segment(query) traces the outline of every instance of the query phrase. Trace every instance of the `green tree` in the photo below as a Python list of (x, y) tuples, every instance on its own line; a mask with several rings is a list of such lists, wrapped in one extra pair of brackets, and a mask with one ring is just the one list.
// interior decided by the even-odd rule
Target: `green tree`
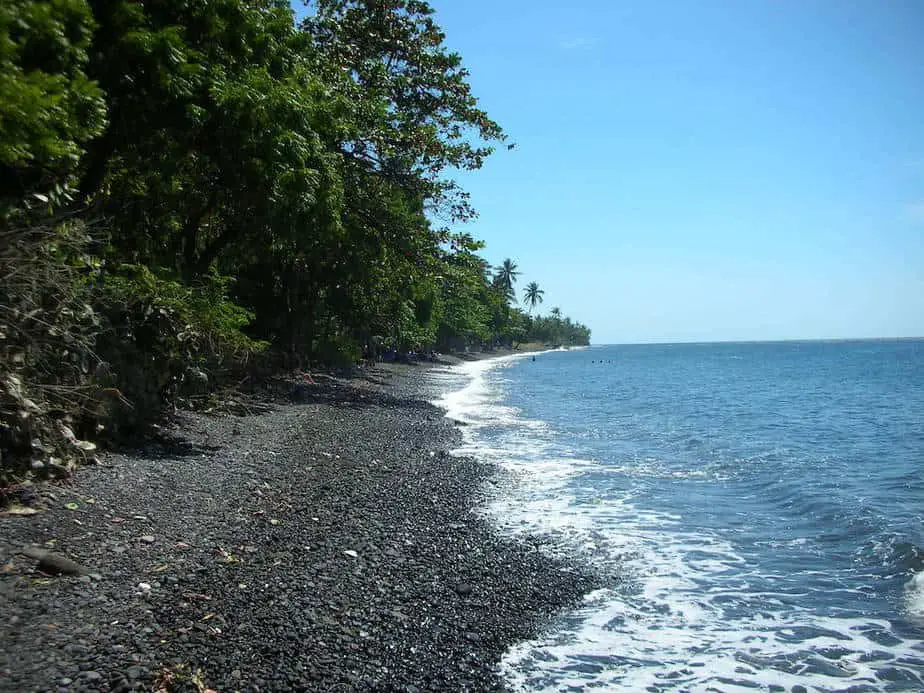
[(514, 285), (519, 274), (517, 264), (507, 257), (501, 265), (496, 268), (496, 272), (494, 278), (494, 285), (508, 302), (516, 302), (516, 297), (514, 289)]
[(105, 105), (101, 91), (86, 74), (90, 44), (94, 26), (93, 17), (85, 0), (5, 0), (0, 6), (0, 224), (15, 210), (26, 205), (48, 209), (48, 205), (66, 204), (87, 142), (99, 134), (105, 123)]
[(539, 286), (537, 282), (533, 281), (528, 284), (524, 292), (524, 301), (529, 307), (529, 311), (535, 309), (535, 307), (543, 302), (544, 291)]
[(316, 71), (334, 88), (349, 115), (339, 147), (343, 156), (362, 168), (383, 175), (402, 187), (418, 192), (436, 212), (460, 221), (474, 216), (466, 194), (442, 174), (449, 168), (476, 170), (493, 150), (489, 143), (506, 139), (501, 127), (480, 109), (467, 80), (468, 72), (462, 65), (461, 56), (444, 46), (445, 35), (434, 20), (432, 6), (421, 0), (317, 0), (315, 14), (307, 18), (302, 27), (313, 39)]
[(485, 260), (475, 253), (484, 245), (467, 234), (458, 234), (451, 238), (450, 250), (441, 253), (442, 269), (439, 278), (441, 286), (437, 311), (439, 320), (437, 347), (443, 350), (464, 348), (469, 345), (487, 343), (491, 337), (490, 323), (491, 311), (485, 299), (491, 292), (485, 280), (483, 268)]
[(91, 146), (80, 190), (87, 199), (95, 199), (112, 220), (112, 246), (119, 259), (176, 269), (187, 281), (199, 276), (237, 244), (253, 249), (271, 247), (282, 230), (291, 230), (294, 216), (304, 217), (318, 212), (318, 200), (336, 191), (335, 175), (317, 131), (318, 121), (327, 119), (320, 87), (296, 56), (297, 39), (290, 10), (271, 0), (174, 3), (164, 0), (138, 3), (127, 0), (92, 0), (98, 26), (90, 73), (106, 91), (112, 117), (105, 133)]

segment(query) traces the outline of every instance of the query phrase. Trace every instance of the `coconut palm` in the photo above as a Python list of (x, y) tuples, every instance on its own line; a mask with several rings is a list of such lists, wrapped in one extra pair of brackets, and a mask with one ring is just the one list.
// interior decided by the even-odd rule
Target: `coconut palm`
[(494, 282), (495, 287), (501, 291), (508, 301), (516, 302), (516, 297), (513, 287), (519, 274), (517, 264), (508, 258), (503, 261), (502, 265), (497, 267)]
[(524, 292), (523, 300), (529, 307), (529, 311), (530, 311), (543, 302), (544, 291), (540, 289), (538, 283), (534, 281), (528, 284)]

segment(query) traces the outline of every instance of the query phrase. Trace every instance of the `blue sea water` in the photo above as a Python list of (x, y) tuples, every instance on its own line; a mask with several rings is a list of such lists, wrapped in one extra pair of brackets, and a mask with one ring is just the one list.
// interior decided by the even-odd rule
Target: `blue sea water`
[(466, 363), (436, 375), (445, 394), (438, 402), (452, 418), (465, 421), (463, 453), (500, 464), (513, 482), (492, 487), (485, 510), (506, 532), (544, 534), (556, 550), (588, 561), (616, 579), (614, 586), (588, 595), (582, 607), (562, 616), (543, 639), (514, 646), (502, 664), (510, 683), (523, 690), (738, 691), (924, 691), (924, 340), (609, 346)]

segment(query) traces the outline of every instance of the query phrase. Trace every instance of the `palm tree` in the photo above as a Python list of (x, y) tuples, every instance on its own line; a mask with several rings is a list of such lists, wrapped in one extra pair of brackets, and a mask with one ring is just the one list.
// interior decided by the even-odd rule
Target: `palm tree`
[(538, 283), (534, 281), (528, 284), (525, 290), (523, 298), (524, 302), (529, 305), (529, 311), (530, 311), (543, 302), (544, 291), (540, 289)]
[(551, 320), (552, 321), (551, 330), (553, 337), (553, 343), (560, 346), (562, 343), (562, 329), (561, 310), (557, 307), (553, 307), (550, 312)]
[(497, 269), (494, 279), (495, 287), (499, 289), (508, 301), (516, 302), (516, 297), (513, 287), (519, 274), (517, 264), (507, 257)]

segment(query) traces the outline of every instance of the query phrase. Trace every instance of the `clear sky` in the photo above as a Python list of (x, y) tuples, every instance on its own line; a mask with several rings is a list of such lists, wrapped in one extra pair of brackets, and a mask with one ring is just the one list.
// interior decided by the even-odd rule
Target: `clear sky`
[(924, 3), (920, 0), (581, 0), (569, 3), (534, 0), (432, 0), (449, 46), (461, 53), (482, 106), (506, 129), (517, 148), (496, 153), (481, 171), (461, 178), (481, 216), (465, 229), (488, 243), (485, 253), (493, 263), (512, 257), (522, 269), (518, 290), (535, 279), (546, 292), (545, 311), (554, 306), (592, 327), (594, 343), (924, 336)]

